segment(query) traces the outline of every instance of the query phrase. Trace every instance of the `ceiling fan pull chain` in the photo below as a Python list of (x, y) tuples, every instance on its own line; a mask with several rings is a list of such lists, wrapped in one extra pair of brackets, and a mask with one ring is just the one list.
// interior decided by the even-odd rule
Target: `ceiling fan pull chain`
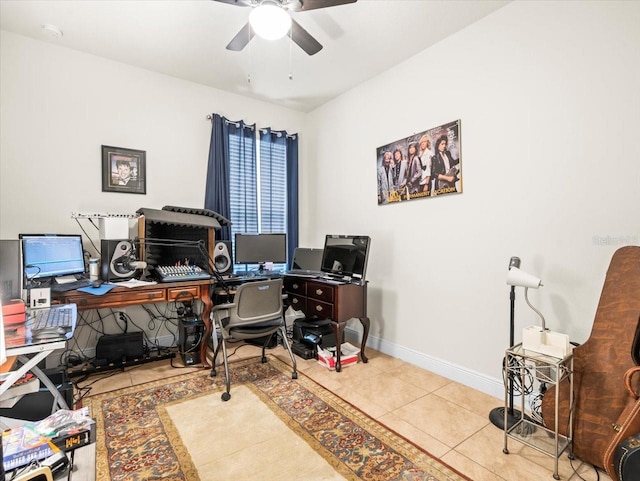
[(249, 55), (247, 79), (248, 84), (252, 83), (251, 82), (251, 78), (252, 60), (252, 49), (250, 44), (249, 46)]
[(292, 64), (293, 62), (292, 55), (293, 48), (292, 43), (294, 42), (289, 42), (289, 60), (290, 66), (289, 71), (290, 69), (289, 76), (289, 80), (293, 80), (293, 71)]

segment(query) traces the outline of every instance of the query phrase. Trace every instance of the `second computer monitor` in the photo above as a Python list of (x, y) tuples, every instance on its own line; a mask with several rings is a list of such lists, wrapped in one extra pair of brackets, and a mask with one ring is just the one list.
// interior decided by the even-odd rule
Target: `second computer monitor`
[(286, 241), (286, 233), (255, 234), (235, 233), (235, 264), (258, 264), (262, 269), (266, 263), (283, 264), (287, 262)]

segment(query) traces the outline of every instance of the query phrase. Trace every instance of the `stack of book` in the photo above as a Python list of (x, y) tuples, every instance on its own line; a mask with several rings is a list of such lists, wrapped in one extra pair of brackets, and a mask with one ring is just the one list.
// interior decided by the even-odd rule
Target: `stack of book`
[[(11, 408), (21, 399), (23, 395), (35, 392), (38, 392), (40, 385), (40, 381), (32, 373), (28, 372), (15, 382), (9, 388), (9, 389), (0, 395), (0, 408)], [(0, 373), (0, 384), (3, 384), (5, 378), (11, 374), (11, 372), (7, 372), (5, 373)]]
[(2, 434), (2, 451), (4, 468), (8, 471), (28, 464), (34, 461), (45, 459), (61, 451), (69, 451), (95, 442), (95, 421), (89, 417), (87, 407), (77, 410), (60, 410), (43, 420), (4, 430)]

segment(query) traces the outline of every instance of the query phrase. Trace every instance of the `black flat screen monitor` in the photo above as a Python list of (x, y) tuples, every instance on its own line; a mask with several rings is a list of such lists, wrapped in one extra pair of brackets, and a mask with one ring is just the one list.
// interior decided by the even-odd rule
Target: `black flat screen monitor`
[(370, 240), (369, 236), (339, 235), (326, 235), (321, 268), (321, 271), (333, 275), (348, 277), (355, 279), (365, 280)]
[(258, 264), (262, 267), (269, 262), (276, 264), (287, 263), (286, 242), (286, 233), (253, 234), (235, 233), (235, 264)]
[(20, 234), (22, 245), (22, 260), (23, 272), (27, 280), (61, 277), (85, 273), (85, 268), (82, 239), (81, 235), (45, 234)]
[(292, 269), (312, 271), (320, 272), (322, 263), (323, 249), (315, 248), (306, 248), (298, 247), (294, 250), (294, 254), (292, 264)]

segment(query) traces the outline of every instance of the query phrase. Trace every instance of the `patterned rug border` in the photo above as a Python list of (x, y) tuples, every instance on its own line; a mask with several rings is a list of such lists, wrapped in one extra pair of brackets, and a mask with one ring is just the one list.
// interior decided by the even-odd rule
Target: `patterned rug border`
[[(96, 444), (96, 481), (117, 481), (109, 475), (110, 462), (104, 437), (104, 416), (102, 410), (102, 401), (150, 390), (172, 384), (193, 380), (201, 380), (211, 384), (201, 392), (190, 394), (188, 397), (166, 401), (154, 406), (166, 435), (171, 439), (171, 446), (183, 472), (180, 477), (171, 477), (171, 473), (164, 473), (162, 480), (171, 480), (200, 481), (198, 471), (180, 437), (176, 428), (167, 411), (167, 407), (204, 396), (223, 392), (223, 375), (213, 379), (209, 375), (210, 371), (202, 369), (136, 385), (90, 396), (85, 400), (97, 422), (98, 436)], [(339, 413), (356, 424), (417, 466), (424, 466), (436, 474), (437, 478), (431, 476), (421, 477), (407, 476), (407, 480), (472, 481), (462, 474), (391, 428), (372, 418), (360, 409), (299, 371), (298, 380), (292, 381), (290, 376), (291, 366), (269, 353), (267, 366), (274, 368), (280, 374), (287, 377), (289, 382), (298, 384)], [(260, 379), (242, 381), (232, 378), (232, 395), (234, 385), (243, 385), (249, 389), (290, 429), (303, 439), (331, 465), (336, 471), (350, 481), (361, 481), (361, 477), (347, 466), (324, 446), (272, 399), (255, 384)], [(260, 363), (260, 356), (234, 361), (231, 370)]]

